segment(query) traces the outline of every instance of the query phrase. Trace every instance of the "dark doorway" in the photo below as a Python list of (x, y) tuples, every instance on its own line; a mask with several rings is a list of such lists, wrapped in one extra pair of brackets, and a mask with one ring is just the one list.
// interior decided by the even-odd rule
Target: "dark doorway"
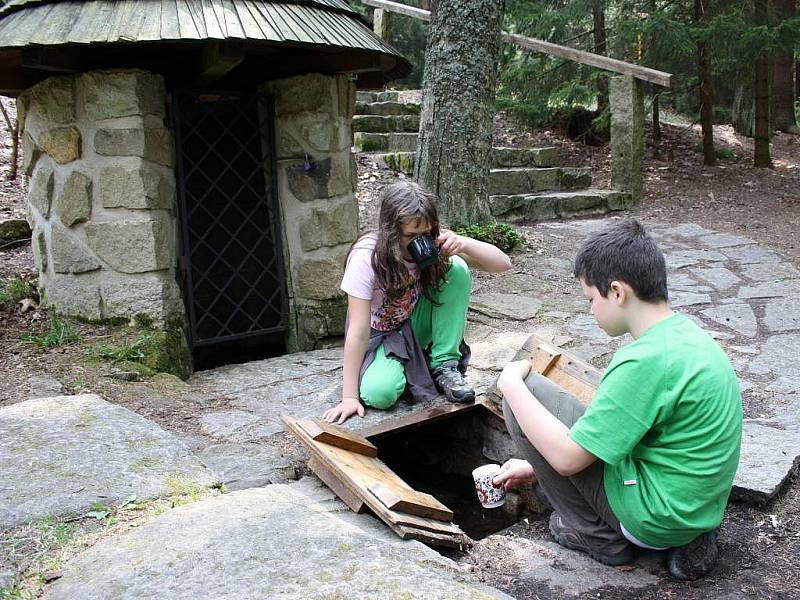
[(269, 97), (254, 93), (191, 91), (176, 91), (173, 95), (173, 117), (176, 140), (178, 197), (180, 216), (182, 249), (180, 277), (190, 325), (190, 340), (195, 358), (195, 369), (280, 354), (284, 351), (287, 306), (278, 204), (274, 174), (273, 109)]

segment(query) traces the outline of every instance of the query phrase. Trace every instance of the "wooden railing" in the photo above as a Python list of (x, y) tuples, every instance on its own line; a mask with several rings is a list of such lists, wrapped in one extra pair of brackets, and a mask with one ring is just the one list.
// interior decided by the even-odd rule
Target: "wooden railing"
[[(588, 52), (517, 34), (502, 32), (501, 39), (505, 42), (550, 55), (610, 71), (631, 76), (636, 79), (649, 82), (667, 88), (671, 87), (671, 74), (597, 54)], [(431, 15), (429, 11), (386, 0), (362, 0), (362, 4), (426, 21), (430, 21)]]

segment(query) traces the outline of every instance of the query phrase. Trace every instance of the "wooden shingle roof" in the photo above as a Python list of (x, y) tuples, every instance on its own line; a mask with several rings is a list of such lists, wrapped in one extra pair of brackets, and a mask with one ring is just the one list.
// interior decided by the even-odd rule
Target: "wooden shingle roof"
[[(283, 47), (284, 53), (293, 48), (327, 54), (338, 53), (337, 66), (327, 71), (368, 71), (360, 57), (374, 56), (372, 71), (380, 71), (384, 81), (404, 76), (410, 68), (406, 60), (377, 36), (343, 0), (58, 0), (9, 0), (0, 6), (0, 73), (18, 63), (23, 69), (26, 63), (17, 57), (47, 50), (81, 56), (85, 64), (90, 53), (114, 46), (116, 55), (121, 57), (119, 46), (127, 46), (129, 53), (145, 44), (176, 48), (175, 44), (208, 43), (234, 44), (245, 53), (263, 53), (265, 47)], [(107, 64), (103, 66), (129, 66), (130, 58), (118, 64)], [(349, 69), (345, 55), (353, 57), (353, 68)], [(0, 91), (11, 89), (0, 81)]]

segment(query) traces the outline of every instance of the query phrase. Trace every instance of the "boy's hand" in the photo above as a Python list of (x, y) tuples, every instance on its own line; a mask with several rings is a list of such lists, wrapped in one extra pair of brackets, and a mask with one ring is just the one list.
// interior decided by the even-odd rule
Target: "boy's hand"
[(530, 372), (532, 366), (529, 360), (511, 361), (505, 366), (497, 382), (497, 388), (501, 393), (505, 394), (505, 387), (518, 383), (526, 378)]
[(354, 398), (346, 397), (335, 407), (327, 410), (323, 415), (322, 419), (327, 422), (342, 424), (353, 415), (357, 413), (359, 417), (364, 417), (364, 407), (361, 403), (358, 398)]
[(501, 466), (501, 472), (491, 481), (496, 488), (502, 486), (507, 490), (514, 488), (521, 484), (526, 483), (533, 484), (536, 480), (535, 474), (531, 464), (524, 460), (512, 458)]

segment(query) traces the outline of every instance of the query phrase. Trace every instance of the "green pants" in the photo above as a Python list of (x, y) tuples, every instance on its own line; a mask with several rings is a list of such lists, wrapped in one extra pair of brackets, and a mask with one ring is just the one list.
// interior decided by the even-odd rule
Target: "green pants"
[[(412, 328), (421, 348), (430, 347), (430, 367), (434, 368), (447, 361), (460, 359), (459, 347), (464, 335), (471, 285), (471, 276), (468, 265), (458, 255), (450, 258), (450, 267), (435, 299), (439, 305), (435, 306), (425, 296), (420, 296), (410, 318)], [(382, 343), (378, 348), (374, 359), (364, 373), (360, 383), (360, 397), (366, 405), (380, 409), (387, 409), (394, 405), (406, 387), (405, 367), (402, 362), (392, 357), (387, 357)]]

